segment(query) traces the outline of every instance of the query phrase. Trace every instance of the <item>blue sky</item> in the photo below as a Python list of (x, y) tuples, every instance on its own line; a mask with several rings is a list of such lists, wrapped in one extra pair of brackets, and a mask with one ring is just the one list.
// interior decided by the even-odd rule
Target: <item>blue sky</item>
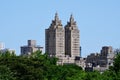
[(120, 48), (120, 39), (119, 35), (120, 27), (120, 0), (68, 0), (19, 0), (0, 0), (0, 42), (4, 42), (7, 48), (10, 48), (15, 49), (17, 54), (21, 53), (20, 52), (20, 46), (26, 45), (28, 39), (32, 39), (37, 40), (37, 44), (41, 45), (41, 46), (45, 47), (45, 29), (49, 27), (50, 24), (52, 19), (54, 19), (54, 16), (57, 11), (58, 13), (63, 25), (67, 25), (66, 24), (69, 19), (71, 13), (74, 17), (77, 23), (78, 27), (80, 31), (80, 43), (82, 47), (82, 56), (84, 57), (93, 52), (100, 52), (101, 47), (104, 46), (113, 46), (113, 48)]

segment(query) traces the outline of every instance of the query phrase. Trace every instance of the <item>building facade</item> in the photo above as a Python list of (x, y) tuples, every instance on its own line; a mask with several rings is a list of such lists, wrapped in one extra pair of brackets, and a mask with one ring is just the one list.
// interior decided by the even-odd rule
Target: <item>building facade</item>
[(74, 20), (73, 16), (71, 14), (70, 19), (70, 20), (65, 27), (64, 29), (61, 22), (61, 19), (60, 21), (58, 15), (56, 12), (54, 20), (52, 20), (52, 22), (49, 28), (45, 30), (45, 41), (46, 39), (45, 43), (46, 41), (45, 46), (45, 52), (49, 54), (51, 56), (63, 56), (68, 55), (66, 56), (73, 57), (80, 56), (80, 50), (79, 35), (79, 31), (75, 21)]
[(45, 47), (45, 52), (49, 54), (51, 56), (59, 56), (64, 55), (65, 51), (64, 36), (64, 29), (62, 25), (61, 20), (60, 21), (58, 15), (56, 12), (55, 17), (51, 24), (49, 28), (45, 30), (45, 39), (46, 37), (45, 41), (46, 39), (45, 43), (46, 41), (45, 45), (46, 49)]
[(80, 56), (80, 51), (81, 51), (79, 39), (80, 38), (79, 36), (79, 32), (76, 22), (75, 22), (73, 17), (71, 14), (69, 22), (67, 22), (67, 25), (65, 25), (64, 29), (61, 22), (61, 19), (60, 21), (58, 15), (56, 12), (54, 20), (52, 20), (52, 22), (49, 28), (45, 30), (45, 52), (48, 53), (49, 56), (54, 56), (58, 58), (59, 60), (57, 62), (58, 65), (69, 64), (77, 64), (79, 66), (84, 66), (84, 62), (82, 63), (80, 62), (85, 61)]
[(114, 57), (115, 59), (115, 54), (111, 46), (103, 46), (100, 53), (93, 53), (87, 56), (86, 60), (86, 64), (91, 64), (94, 70), (103, 71), (109, 68), (109, 66), (112, 66), (113, 65)]
[(38, 50), (42, 51), (43, 49), (43, 47), (41, 47), (37, 45), (36, 46), (36, 41), (34, 40), (28, 40), (28, 45), (24, 46), (21, 46), (21, 55), (29, 55), (34, 52)]
[(65, 26), (65, 54), (73, 57), (80, 56), (80, 49), (79, 36), (79, 31), (75, 21), (74, 20), (73, 16), (71, 14), (70, 19), (70, 21), (66, 23), (68, 24)]

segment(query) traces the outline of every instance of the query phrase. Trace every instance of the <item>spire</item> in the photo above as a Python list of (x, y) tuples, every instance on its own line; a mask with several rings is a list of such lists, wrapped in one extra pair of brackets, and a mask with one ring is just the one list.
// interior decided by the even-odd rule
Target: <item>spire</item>
[(77, 25), (75, 20), (74, 22), (74, 18), (72, 14), (71, 13), (70, 17), (69, 21), (68, 21), (66, 26), (64, 27), (67, 29), (71, 29), (69, 30), (73, 29), (77, 29)]
[(55, 20), (56, 22), (59, 21), (58, 13), (56, 11), (55, 16)]
[(56, 26), (62, 26), (61, 21), (60, 19), (59, 21), (58, 13), (56, 11), (55, 15), (54, 20), (53, 19), (50, 27), (52, 28), (56, 28)]
[(72, 14), (70, 16), (70, 23), (74, 23), (74, 18)]
[(54, 22), (55, 20), (55, 25), (62, 25), (61, 22), (61, 20), (59, 20), (58, 13), (56, 11), (55, 15), (55, 19)]

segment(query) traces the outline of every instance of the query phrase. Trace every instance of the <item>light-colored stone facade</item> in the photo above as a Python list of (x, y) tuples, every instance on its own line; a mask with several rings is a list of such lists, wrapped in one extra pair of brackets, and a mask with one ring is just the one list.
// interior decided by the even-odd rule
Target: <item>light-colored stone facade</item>
[(58, 59), (57, 63), (58, 65), (71, 64), (75, 64), (75, 57), (71, 57), (68, 55), (60, 55), (62, 56), (58, 56), (59, 61)]
[(73, 57), (80, 56), (80, 50), (79, 35), (79, 31), (72, 15), (70, 16), (70, 20), (65, 27), (65, 30), (62, 25), (61, 20), (60, 21), (57, 12), (55, 15), (55, 18), (52, 22), (49, 28), (45, 30), (45, 36), (46, 34), (45, 39), (46, 37), (45, 41), (46, 39), (45, 49), (46, 47), (45, 52), (47, 53), (51, 56), (58, 56), (65, 55), (69, 55), (69, 57)]
[(58, 58), (59, 59), (57, 63), (58, 65), (69, 64), (76, 64), (80, 66), (82, 65), (82, 66), (85, 64), (81, 64), (82, 59), (81, 61), (79, 58), (79, 61), (75, 59), (77, 58), (75, 57), (79, 57), (80, 59), (80, 50), (79, 35), (79, 31), (75, 21), (74, 20), (73, 16), (71, 14), (70, 19), (70, 20), (65, 27), (64, 29), (61, 22), (61, 19), (60, 21), (58, 15), (56, 12), (54, 20), (52, 20), (52, 22), (49, 28), (45, 30), (45, 52), (48, 53), (49, 56), (54, 56)]
[(79, 36), (79, 31), (75, 21), (74, 20), (73, 16), (71, 14), (70, 19), (70, 20), (65, 27), (65, 53), (68, 55), (73, 57), (80, 56), (80, 49)]
[(21, 46), (21, 55), (29, 55), (34, 52), (38, 50), (42, 51), (43, 49), (44, 48), (36, 45), (36, 41), (34, 40), (28, 40), (28, 45), (24, 46)]
[(48, 53), (50, 57), (51, 56), (57, 56), (64, 55), (65, 51), (64, 36), (64, 29), (61, 23), (61, 19), (60, 21), (57, 13), (55, 14), (55, 18), (52, 22), (49, 28), (45, 30), (45, 39), (46, 37), (45, 41), (46, 39), (45, 48), (46, 53)]

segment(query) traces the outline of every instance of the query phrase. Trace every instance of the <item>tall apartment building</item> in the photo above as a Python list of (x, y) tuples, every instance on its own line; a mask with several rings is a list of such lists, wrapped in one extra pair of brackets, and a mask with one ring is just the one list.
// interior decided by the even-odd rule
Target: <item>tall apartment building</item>
[(64, 56), (66, 55), (72, 57), (80, 56), (80, 51), (79, 36), (79, 31), (72, 15), (70, 16), (70, 20), (65, 27), (64, 29), (61, 22), (61, 19), (60, 21), (57, 13), (55, 14), (55, 18), (56, 19), (52, 20), (52, 22), (49, 28), (45, 30), (45, 41), (46, 39), (45, 43), (46, 41), (45, 48), (46, 48), (45, 51), (47, 53), (51, 56)]
[(68, 24), (65, 26), (65, 53), (68, 55), (73, 57), (80, 56), (80, 49), (79, 36), (79, 31), (75, 21), (74, 20), (73, 16), (71, 14), (70, 19), (70, 21), (66, 23)]
[(38, 50), (42, 51), (43, 49), (44, 48), (37, 45), (36, 44), (36, 40), (28, 40), (28, 45), (24, 46), (21, 46), (21, 55), (29, 55), (34, 52)]
[(64, 41), (64, 29), (62, 25), (61, 20), (60, 21), (58, 15), (56, 12), (54, 20), (52, 20), (52, 22), (49, 28), (45, 30), (46, 42), (45, 46), (46, 48), (46, 53), (47, 53), (51, 56), (57, 56), (64, 55), (65, 51), (65, 50), (64, 46), (65, 48)]

